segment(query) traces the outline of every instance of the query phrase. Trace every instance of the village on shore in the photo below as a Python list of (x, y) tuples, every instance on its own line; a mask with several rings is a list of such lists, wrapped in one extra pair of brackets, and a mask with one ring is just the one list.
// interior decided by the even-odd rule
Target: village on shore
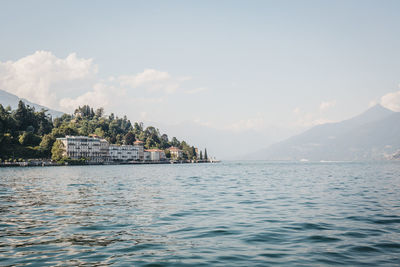
[(206, 148), (202, 151), (184, 141), (180, 141), (175, 137), (169, 139), (167, 134), (160, 133), (159, 129), (151, 126), (145, 127), (142, 122), (136, 122), (132, 124), (126, 116), (120, 118), (112, 113), (106, 117), (103, 108), (94, 109), (87, 105), (77, 108), (73, 114), (64, 114), (53, 119), (44, 109), (38, 112), (34, 108), (19, 100), (18, 107), (14, 110), (9, 106), (5, 108), (0, 104), (0, 167), (21, 166), (49, 166), (72, 165), (99, 165), (122, 164), (156, 164), (191, 163), (209, 163), (218, 162), (213, 158), (208, 156)]
[(102, 165), (125, 164), (171, 164), (194, 163), (215, 163), (219, 161), (214, 158), (208, 157), (206, 149), (204, 155), (196, 148), (194, 148), (195, 155), (199, 155), (199, 159), (187, 159), (184, 154), (184, 151), (175, 146), (169, 147), (166, 151), (159, 149), (145, 149), (143, 141), (136, 140), (132, 145), (124, 145), (110, 144), (107, 140), (103, 139), (93, 134), (89, 136), (67, 136), (63, 138), (56, 138), (60, 146), (53, 153), (58, 153), (59, 161), (34, 159), (24, 161), (6, 162), (0, 163), (1, 167), (14, 166), (49, 166), (72, 165)]

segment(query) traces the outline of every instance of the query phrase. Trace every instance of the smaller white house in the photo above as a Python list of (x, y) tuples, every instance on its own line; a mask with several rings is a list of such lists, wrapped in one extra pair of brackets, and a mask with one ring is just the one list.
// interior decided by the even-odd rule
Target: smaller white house
[(109, 147), (109, 151), (110, 159), (113, 161), (136, 161), (140, 160), (139, 153), (139, 149), (137, 146), (127, 145), (110, 145)]
[(150, 161), (151, 159), (151, 153), (150, 152), (145, 150), (143, 156), (144, 154), (144, 156), (143, 160), (146, 161)]
[(183, 151), (177, 147), (170, 147), (169, 150), (171, 155), (171, 159), (177, 159), (182, 157), (183, 155)]
[(138, 140), (134, 142), (134, 146), (138, 148), (139, 158), (140, 161), (146, 160), (144, 158), (144, 142)]
[(161, 161), (166, 160), (165, 154), (163, 150), (157, 149), (149, 149), (144, 151), (144, 160), (147, 161)]

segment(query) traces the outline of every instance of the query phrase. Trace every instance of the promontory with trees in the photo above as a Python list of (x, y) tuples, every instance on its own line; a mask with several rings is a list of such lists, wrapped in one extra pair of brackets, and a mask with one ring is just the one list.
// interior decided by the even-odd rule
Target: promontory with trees
[(180, 141), (175, 137), (169, 138), (167, 134), (161, 134), (159, 129), (151, 126), (144, 128), (143, 123), (139, 122), (132, 124), (126, 116), (120, 118), (112, 113), (106, 117), (103, 108), (94, 109), (87, 105), (77, 108), (73, 115), (65, 114), (60, 117), (52, 119), (46, 112), (46, 110), (37, 111), (32, 107), (20, 101), (17, 108), (13, 110), (9, 107), (3, 107), (0, 103), (0, 158), (1, 162), (9, 162), (26, 161), (29, 159), (35, 159), (50, 160), (52, 157), (52, 149), (56, 142), (57, 138), (69, 136), (96, 136), (106, 140), (109, 144), (124, 145), (131, 145), (136, 141), (142, 141), (145, 149), (156, 149), (164, 151), (166, 158), (170, 158), (169, 148), (172, 147), (178, 148), (182, 151), (180, 160), (193, 161), (207, 161), (207, 152), (198, 151), (195, 147), (190, 145), (184, 141)]

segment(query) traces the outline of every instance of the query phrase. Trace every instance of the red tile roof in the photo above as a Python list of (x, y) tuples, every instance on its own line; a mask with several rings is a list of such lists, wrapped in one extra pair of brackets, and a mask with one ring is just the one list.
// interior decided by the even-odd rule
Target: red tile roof
[(163, 152), (163, 150), (157, 149), (148, 149), (144, 151), (151, 152)]
[(170, 147), (169, 150), (172, 151), (170, 150), (175, 151), (182, 151), (177, 147)]

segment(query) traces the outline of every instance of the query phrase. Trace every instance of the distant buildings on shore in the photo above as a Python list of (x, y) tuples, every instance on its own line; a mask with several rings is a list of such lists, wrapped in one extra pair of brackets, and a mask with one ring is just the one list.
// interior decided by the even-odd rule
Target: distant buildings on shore
[[(64, 138), (56, 138), (61, 141), (63, 145), (63, 155), (68, 158), (75, 159), (80, 159), (84, 158), (93, 163), (122, 162), (160, 162), (169, 160), (166, 156), (164, 151), (160, 149), (144, 149), (144, 145), (142, 141), (135, 141), (133, 145), (121, 145), (109, 144), (107, 140), (102, 139), (97, 136), (85, 137), (87, 136), (67, 136)], [(183, 155), (183, 151), (177, 147), (170, 147), (168, 149), (170, 153), (170, 160), (177, 160), (181, 159)]]

